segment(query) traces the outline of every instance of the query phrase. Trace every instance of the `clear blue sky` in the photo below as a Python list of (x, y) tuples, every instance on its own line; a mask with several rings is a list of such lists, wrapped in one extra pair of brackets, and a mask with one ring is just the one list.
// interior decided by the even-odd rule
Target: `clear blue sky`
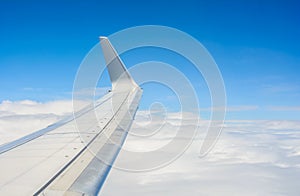
[(242, 1), (192, 1), (188, 0), (120, 1), (111, 0), (103, 1), (81, 1), (61, 0), (31, 1), (1, 0), (0, 7), (0, 100), (19, 100), (28, 99), (42, 101), (70, 98), (74, 79), (78, 66), (85, 55), (98, 41), (98, 35), (109, 35), (124, 28), (146, 24), (163, 25), (177, 28), (191, 35), (197, 39), (208, 49), (215, 59), (223, 75), (226, 87), (229, 107), (235, 106), (228, 114), (228, 118), (233, 119), (300, 119), (300, 4), (297, 0), (267, 1), (250, 0)]

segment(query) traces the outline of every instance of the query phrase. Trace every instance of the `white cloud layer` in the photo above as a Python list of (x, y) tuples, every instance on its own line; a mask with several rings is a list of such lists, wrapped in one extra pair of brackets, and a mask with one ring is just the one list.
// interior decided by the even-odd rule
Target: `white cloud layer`
[[(199, 126), (198, 134), (189, 149), (176, 161), (161, 169), (138, 173), (126, 172), (113, 168), (106, 181), (100, 195), (203, 195), (207, 196), (215, 195), (299, 195), (300, 189), (299, 185), (300, 173), (300, 121), (227, 121), (221, 136), (214, 149), (205, 157), (198, 156), (208, 122), (202, 120)], [(45, 103), (40, 103), (26, 100), (17, 102), (3, 101), (0, 105), (0, 143), (4, 143), (45, 127), (61, 118), (72, 111), (72, 101), (57, 101)], [(159, 147), (165, 144), (167, 139), (171, 139), (180, 125), (186, 130), (190, 128), (195, 116), (189, 115), (190, 119), (180, 123), (180, 115), (176, 113), (169, 114), (166, 126), (160, 126), (164, 121), (159, 115), (150, 117), (148, 112), (143, 111), (137, 113), (136, 122), (133, 126), (124, 146), (127, 149), (136, 149), (140, 151), (155, 150), (160, 155)], [(116, 161), (116, 165), (125, 163), (132, 157), (126, 157), (121, 153)], [(159, 131), (148, 137), (138, 137), (158, 129)], [(141, 130), (141, 126), (146, 126), (147, 130)]]
[(41, 129), (46, 127), (51, 124), (61, 119), (66, 115), (72, 113), (72, 101), (70, 100), (55, 101), (43, 103), (38, 102), (29, 100), (17, 101), (14, 102), (6, 100), (1, 102), (0, 107), (0, 145), (13, 140), (17, 139), (30, 133)]
[[(204, 121), (200, 123), (199, 133), (193, 143), (185, 153), (177, 160), (162, 169), (139, 173), (135, 172), (127, 172), (113, 168), (100, 195), (171, 195), (179, 196), (184, 195), (202, 195), (206, 196), (227, 195), (299, 195), (300, 189), (299, 185), (300, 173), (300, 122), (296, 121), (227, 121), (221, 137), (213, 150), (205, 157), (199, 157), (199, 152), (205, 133), (204, 129), (208, 123)], [(154, 145), (161, 144), (166, 136), (171, 136), (172, 132), (178, 128), (178, 123), (174, 123), (174, 118), (172, 123), (170, 123), (161, 130), (165, 137), (152, 137), (147, 140), (145, 138), (141, 139), (135, 136), (129, 135), (125, 144), (125, 148), (137, 149), (146, 151)], [(127, 162), (130, 157), (124, 157), (121, 152), (117, 160), (116, 165), (121, 165)], [(140, 127), (134, 125), (131, 130), (134, 134), (140, 131)], [(183, 125), (185, 129), (189, 129), (189, 123), (188, 121)], [(158, 153), (164, 154), (157, 150)]]

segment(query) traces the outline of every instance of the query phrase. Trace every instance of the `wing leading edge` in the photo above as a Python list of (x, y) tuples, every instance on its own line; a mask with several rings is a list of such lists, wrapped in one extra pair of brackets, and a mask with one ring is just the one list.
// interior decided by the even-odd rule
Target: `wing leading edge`
[[(111, 166), (115, 160), (125, 140), (131, 125), (141, 97), (142, 91), (134, 81), (130, 75), (116, 52), (107, 38), (100, 36), (100, 42), (105, 59), (112, 84), (112, 91), (96, 102), (95, 106), (89, 106), (76, 115), (76, 119), (69, 118), (16, 141), (0, 147), (0, 193), (8, 195), (82, 195), (96, 195), (100, 190), (110, 170)], [(76, 122), (84, 124), (85, 129), (80, 135), (76, 129)], [(98, 119), (95, 123), (95, 113)]]

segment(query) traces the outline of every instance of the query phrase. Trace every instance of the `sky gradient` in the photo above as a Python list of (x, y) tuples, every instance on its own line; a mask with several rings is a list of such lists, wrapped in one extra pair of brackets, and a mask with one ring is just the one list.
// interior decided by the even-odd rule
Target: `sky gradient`
[(108, 35), (128, 27), (151, 24), (170, 26), (186, 32), (200, 41), (213, 56), (223, 76), (227, 92), (228, 110), (227, 119), (282, 119), (299, 120), (300, 116), (300, 36), (300, 23), (299, 5), (298, 1), (189, 1), (154, 1), (148, 2), (134, 1), (18, 1), (0, 1), (0, 43), (0, 101), (7, 100), (15, 101), (28, 99), (43, 102), (64, 99), (70, 99), (75, 75), (78, 67), (86, 54), (98, 41), (98, 35)]
[[(72, 113), (72, 92), (74, 78), (83, 58), (97, 42), (100, 35), (107, 36), (126, 28), (141, 25), (163, 25), (176, 28), (189, 34), (201, 42), (213, 56), (222, 74), (226, 89), (228, 107), (225, 123), (218, 141), (210, 153), (204, 157), (198, 156), (207, 132), (210, 96), (203, 80), (193, 69), (186, 68), (188, 63), (170, 52), (148, 48), (130, 51), (121, 56), (127, 67), (132, 67), (137, 63), (150, 60), (158, 60), (172, 64), (190, 79), (198, 93), (200, 103), (201, 119), (194, 140), (185, 153), (177, 160), (163, 168), (147, 172), (126, 172), (113, 168), (106, 181), (100, 195), (182, 195), (272, 195), (299, 195), (300, 163), (300, 41), (300, 2), (295, 0), (265, 0), (225, 1), (177, 0), (129, 1), (111, 0), (103, 1), (55, 0), (33, 1), (1, 0), (0, 8), (0, 144), (6, 143), (48, 126)], [(192, 115), (184, 121), (177, 111), (169, 111), (167, 120), (149, 116), (148, 106), (155, 101), (163, 103), (168, 109), (174, 107), (172, 92), (154, 84), (144, 85), (144, 92), (141, 104), (123, 148), (131, 150), (145, 152), (155, 149), (159, 160), (163, 154), (159, 148), (172, 140), (178, 127), (188, 132), (198, 116)], [(116, 165), (129, 163), (134, 159), (121, 152), (116, 161)], [(147, 137), (137, 137), (135, 133), (143, 133), (148, 131), (157, 133)], [(98, 86), (107, 86), (109, 81), (106, 73)], [(165, 123), (162, 130), (155, 132), (161, 120)], [(105, 89), (98, 89), (102, 94)]]

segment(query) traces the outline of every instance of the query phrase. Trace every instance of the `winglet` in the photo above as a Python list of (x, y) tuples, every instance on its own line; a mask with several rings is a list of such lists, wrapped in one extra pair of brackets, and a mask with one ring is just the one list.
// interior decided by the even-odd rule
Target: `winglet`
[(111, 82), (112, 82), (112, 91), (116, 91), (123, 90), (130, 88), (134, 88), (138, 86), (132, 78), (129, 73), (116, 51), (111, 44), (107, 37), (101, 36), (100, 37), (100, 42), (104, 56), (108, 70)]

